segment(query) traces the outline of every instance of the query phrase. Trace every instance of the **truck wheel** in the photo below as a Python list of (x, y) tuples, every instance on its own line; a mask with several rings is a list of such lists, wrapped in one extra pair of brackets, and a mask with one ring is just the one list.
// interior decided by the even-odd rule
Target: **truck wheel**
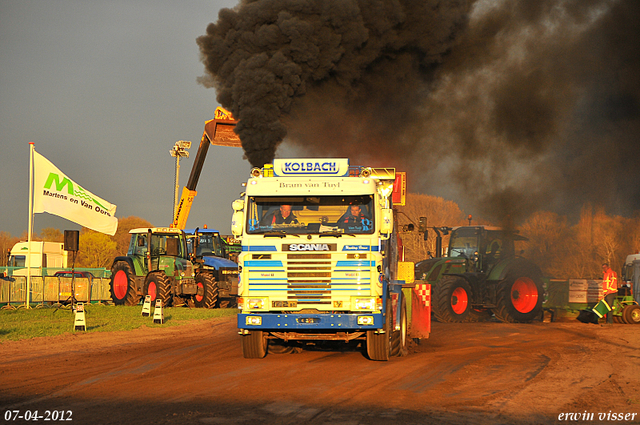
[(367, 353), (368, 357), (372, 360), (381, 361), (388, 361), (390, 356), (390, 341), (392, 334), (392, 330), (391, 323), (393, 322), (391, 304), (391, 300), (387, 298), (386, 318), (384, 326), (385, 333), (375, 333), (375, 331), (367, 331), (366, 343)]
[(539, 317), (542, 309), (543, 293), (542, 280), (534, 274), (523, 273), (519, 274), (514, 273), (509, 275), (503, 280), (499, 282), (497, 289), (497, 307), (494, 311), (496, 318), (503, 322), (514, 323), (523, 323), (530, 322)]
[(171, 283), (169, 277), (165, 273), (159, 272), (155, 272), (148, 275), (145, 284), (145, 288), (151, 288), (155, 287), (156, 295), (156, 299), (160, 299), (164, 307), (171, 306), (173, 301)]
[(631, 304), (633, 305), (628, 305), (624, 307), (623, 312), (623, 319), (625, 323), (632, 324), (640, 324), (640, 306), (635, 304)]
[(438, 321), (443, 322), (463, 322), (467, 321), (471, 310), (470, 300), (472, 292), (470, 286), (466, 280), (457, 276), (444, 276), (435, 286), (433, 308), (433, 312)]
[(135, 285), (134, 273), (129, 264), (124, 261), (118, 261), (113, 266), (111, 272), (110, 292), (114, 304), (119, 305), (127, 305), (131, 306), (139, 304), (140, 297), (137, 293)]
[(218, 303), (218, 284), (211, 273), (198, 273), (195, 278), (197, 289), (197, 293), (194, 297), (194, 303), (196, 308), (215, 308)]
[(248, 334), (242, 336), (242, 346), (244, 358), (262, 358), (266, 357), (268, 341), (264, 332), (262, 331), (249, 331)]
[(400, 329), (396, 331), (393, 331), (391, 343), (391, 356), (402, 357), (408, 355), (407, 342), (407, 316), (406, 301), (405, 297), (402, 297), (401, 309), (400, 324)]

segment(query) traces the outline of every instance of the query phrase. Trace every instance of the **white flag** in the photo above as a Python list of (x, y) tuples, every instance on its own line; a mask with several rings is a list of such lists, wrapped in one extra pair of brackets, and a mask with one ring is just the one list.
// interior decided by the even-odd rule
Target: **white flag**
[(115, 216), (116, 206), (92, 194), (71, 180), (49, 161), (34, 150), (34, 202), (33, 213), (47, 212), (67, 219), (90, 229), (110, 235), (114, 235), (117, 229), (118, 222)]

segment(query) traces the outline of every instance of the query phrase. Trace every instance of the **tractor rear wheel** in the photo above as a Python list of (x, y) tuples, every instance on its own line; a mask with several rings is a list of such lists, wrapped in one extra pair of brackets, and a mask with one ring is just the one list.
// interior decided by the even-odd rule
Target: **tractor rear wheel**
[(405, 297), (402, 297), (400, 319), (400, 324), (399, 322), (400, 329), (393, 331), (391, 342), (391, 356), (402, 357), (408, 355), (407, 342), (407, 336), (408, 332), (407, 327), (407, 314), (406, 301)]
[(255, 330), (257, 331), (251, 331), (247, 334), (242, 336), (242, 346), (244, 358), (263, 358), (266, 356), (267, 352), (268, 341), (264, 332)]
[(195, 278), (197, 289), (197, 293), (194, 297), (194, 305), (198, 308), (216, 308), (218, 303), (218, 298), (219, 290), (217, 282), (211, 273), (198, 273)]
[(392, 330), (391, 324), (393, 321), (392, 315), (391, 300), (387, 298), (386, 303), (387, 304), (386, 311), (386, 317), (384, 325), (384, 333), (377, 333), (374, 331), (367, 331), (366, 342), (367, 355), (371, 360), (384, 361), (389, 361), (390, 353)]
[(131, 306), (136, 305), (140, 302), (140, 297), (137, 293), (135, 283), (135, 278), (134, 273), (130, 265), (125, 261), (118, 261), (113, 266), (111, 272), (110, 292), (114, 304), (119, 305), (126, 305)]
[(633, 305), (628, 305), (624, 307), (623, 312), (623, 319), (625, 323), (632, 324), (640, 324), (640, 306), (635, 304), (631, 304)]
[(145, 284), (145, 288), (148, 288), (148, 291), (151, 291), (151, 288), (155, 288), (155, 292), (156, 294), (155, 299), (160, 299), (164, 307), (168, 307), (172, 305), (173, 299), (171, 282), (169, 278), (165, 273), (161, 272), (153, 272), (148, 275)]
[(468, 317), (472, 309), (470, 303), (472, 292), (469, 283), (464, 279), (458, 276), (445, 276), (436, 283), (434, 293), (433, 312), (438, 321), (443, 322), (463, 322), (468, 321)]
[(513, 323), (523, 323), (530, 322), (541, 316), (543, 296), (542, 279), (534, 273), (509, 273), (506, 278), (498, 283), (497, 290), (497, 307), (494, 311), (495, 317), (504, 322)]

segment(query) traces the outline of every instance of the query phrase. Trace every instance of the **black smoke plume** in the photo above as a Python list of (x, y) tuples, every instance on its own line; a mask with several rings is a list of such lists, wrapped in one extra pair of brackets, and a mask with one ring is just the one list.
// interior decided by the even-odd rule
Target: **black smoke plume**
[(609, 213), (627, 215), (640, 208), (640, 167), (636, 164), (640, 142), (640, 5), (637, 0), (596, 0), (360, 1), (263, 0), (241, 2), (234, 10), (224, 9), (198, 40), (207, 72), (200, 82), (216, 88), (219, 102), (240, 119), (238, 130), (248, 159), (255, 166), (272, 160), (280, 143), (309, 155), (350, 157), (352, 163), (392, 166), (409, 172), (409, 191), (444, 196), (457, 202), (467, 211), (509, 224), (520, 220), (540, 208), (576, 216), (584, 202), (604, 206)]
[(230, 109), (239, 122), (236, 131), (240, 136), (246, 156), (253, 165), (260, 166), (273, 159), (278, 146), (290, 130), (292, 140), (311, 150), (339, 151), (340, 146), (346, 148), (340, 156), (361, 152), (377, 156), (380, 149), (386, 150), (396, 141), (395, 130), (384, 123), (391, 120), (396, 129), (417, 118), (416, 106), (424, 99), (426, 87), (434, 68), (454, 43), (456, 35), (465, 25), (469, 9), (468, 1), (359, 0), (248, 0), (240, 3), (234, 10), (220, 10), (218, 22), (207, 27), (207, 34), (197, 39), (208, 75), (199, 81), (216, 88), (220, 104)]

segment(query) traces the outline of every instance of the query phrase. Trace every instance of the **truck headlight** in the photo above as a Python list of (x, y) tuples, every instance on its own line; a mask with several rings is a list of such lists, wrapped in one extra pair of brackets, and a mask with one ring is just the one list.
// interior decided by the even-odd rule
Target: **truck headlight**
[(262, 324), (262, 317), (260, 316), (253, 315), (249, 315), (247, 316), (246, 317), (246, 325), (249, 325), (258, 326)]
[(352, 310), (375, 310), (376, 306), (376, 299), (373, 297), (354, 297), (351, 301)]
[(245, 298), (244, 301), (244, 310), (263, 310), (267, 304), (267, 299), (265, 298)]

